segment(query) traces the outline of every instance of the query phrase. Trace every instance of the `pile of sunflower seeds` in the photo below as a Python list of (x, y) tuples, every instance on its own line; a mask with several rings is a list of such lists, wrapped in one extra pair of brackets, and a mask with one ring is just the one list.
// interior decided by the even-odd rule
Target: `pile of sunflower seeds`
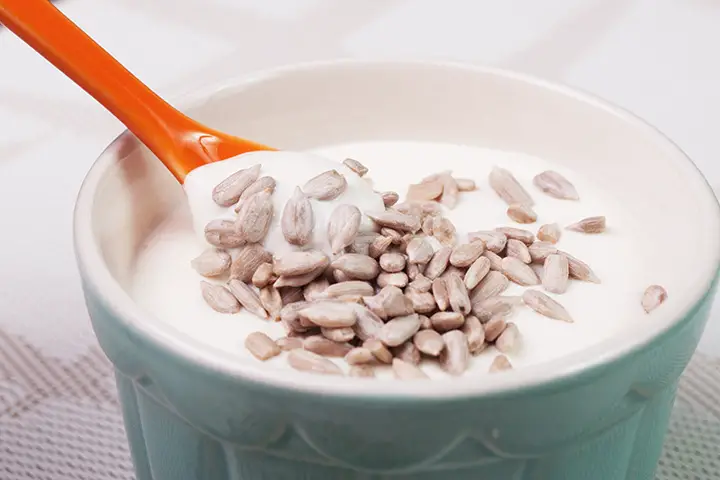
[[(397, 379), (428, 378), (418, 366), (422, 359), (434, 359), (450, 375), (459, 376), (467, 369), (471, 358), (493, 345), (498, 352), (490, 368), (490, 373), (513, 368), (508, 357), (521, 346), (521, 331), (507, 317), (522, 304), (551, 319), (572, 323), (572, 316), (554, 296), (565, 293), (571, 280), (599, 283), (599, 279), (587, 264), (556, 247), (562, 233), (559, 224), (545, 224), (534, 231), (506, 226), (469, 233), (467, 242), (460, 242), (454, 225), (443, 213), (442, 206), (453, 208), (463, 192), (475, 190), (475, 181), (453, 177), (450, 171), (434, 174), (409, 187), (405, 202), (398, 204), (399, 194), (392, 192), (381, 193), (386, 209), (379, 212), (361, 212), (355, 205), (341, 204), (333, 210), (324, 232), (315, 230), (312, 201), (331, 201), (347, 189), (347, 179), (336, 170), (327, 171), (298, 186), (280, 214), (284, 240), (300, 249), (277, 257), (261, 246), (274, 214), (272, 200), (276, 180), (261, 174), (260, 164), (233, 174), (213, 189), (213, 199), (218, 205), (235, 208), (237, 219), (210, 221), (205, 230), (206, 239), (213, 247), (191, 262), (200, 275), (217, 279), (201, 282), (202, 295), (209, 306), (221, 313), (237, 313), (243, 308), (262, 319), (282, 322), (288, 335), (275, 341), (260, 331), (248, 336), (244, 345), (257, 358), (264, 361), (286, 351), (289, 364), (297, 370), (326, 374), (342, 374), (341, 368), (328, 357), (342, 357), (350, 366), (350, 376), (373, 377), (375, 365), (391, 365)], [(489, 176), (490, 187), (507, 203), (507, 216), (516, 223), (531, 224), (537, 220), (532, 197), (508, 170), (494, 167)], [(533, 183), (541, 192), (559, 199), (578, 200), (579, 196), (573, 184), (556, 172), (545, 171), (535, 177)], [(605, 232), (606, 218), (599, 216), (579, 220), (566, 229), (590, 235)], [(641, 301), (647, 313), (658, 306), (668, 295), (661, 286), (650, 286)], [(326, 235), (333, 255), (308, 248), (314, 235)], [(363, 177), (369, 170), (356, 160), (348, 159), (343, 163), (356, 174)], [(502, 295), (512, 282), (527, 288), (521, 296)], [(364, 214), (374, 222), (374, 231), (360, 231)]]

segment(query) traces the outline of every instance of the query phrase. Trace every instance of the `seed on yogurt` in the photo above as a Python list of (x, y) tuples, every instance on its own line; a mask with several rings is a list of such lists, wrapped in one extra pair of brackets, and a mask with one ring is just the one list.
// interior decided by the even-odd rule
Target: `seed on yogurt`
[(227, 285), (229, 290), (237, 299), (243, 307), (251, 313), (263, 319), (268, 319), (268, 314), (263, 306), (259, 296), (252, 287), (237, 279), (230, 279)]
[(514, 257), (526, 264), (530, 264), (532, 261), (532, 256), (527, 245), (519, 240), (513, 239), (509, 239), (507, 243), (506, 250), (506, 256)]
[(470, 355), (467, 337), (461, 330), (453, 330), (443, 334), (443, 339), (445, 343), (445, 349), (440, 353), (439, 361), (442, 368), (451, 375), (458, 376), (467, 370), (470, 360)]
[(342, 371), (339, 366), (330, 360), (322, 356), (307, 350), (296, 349), (289, 352), (288, 357), (288, 362), (291, 367), (300, 371), (312, 373), (338, 375), (342, 375)]
[(533, 223), (537, 221), (537, 215), (530, 206), (522, 204), (511, 204), (507, 209), (507, 214), (509, 218), (518, 223), (525, 224), (529, 224)]
[(503, 371), (510, 370), (513, 368), (508, 358), (504, 355), (497, 355), (494, 359), (489, 369), (489, 373), (495, 373)]
[(358, 233), (362, 217), (360, 210), (355, 205), (343, 204), (336, 207), (331, 214), (328, 221), (327, 236), (331, 246), (332, 253), (337, 254), (353, 243)]
[(220, 313), (236, 313), (240, 311), (241, 305), (235, 296), (228, 290), (224, 286), (210, 283), (205, 281), (200, 282), (202, 296), (206, 303), (214, 310)]
[(443, 194), (443, 183), (440, 179), (430, 182), (409, 185), (406, 197), (407, 201), (413, 202), (418, 201), (435, 200)]
[(273, 205), (271, 197), (272, 193), (268, 190), (264, 190), (243, 201), (242, 207), (238, 213), (235, 223), (235, 228), (238, 234), (248, 243), (257, 243), (262, 241), (268, 232), (273, 215)]
[(508, 239), (515, 239), (520, 241), (524, 243), (529, 246), (535, 241), (535, 235), (531, 232), (527, 230), (513, 227), (499, 227), (494, 230), (504, 234)]
[(252, 275), (251, 281), (254, 286), (258, 288), (263, 288), (274, 281), (275, 277), (273, 273), (273, 267), (271, 263), (267, 262), (260, 264)]
[(606, 216), (594, 216), (592, 217), (588, 217), (581, 220), (566, 227), (567, 230), (589, 234), (603, 233), (606, 229)]
[(466, 336), (468, 343), (469, 352), (472, 354), (478, 354), (486, 348), (485, 338), (486, 340), (485, 332), (485, 328), (478, 318), (473, 315), (466, 316), (466, 318), (461, 330)]
[(489, 176), (489, 181), (490, 185), (500, 198), (509, 205), (518, 204), (522, 204), (532, 206), (534, 202), (530, 195), (511, 173), (507, 170), (499, 167), (494, 167)]
[(304, 339), (303, 344), (303, 348), (306, 350), (320, 355), (334, 357), (344, 357), (353, 347), (348, 343), (340, 343), (329, 339), (321, 335), (311, 335)]
[(510, 280), (522, 286), (529, 286), (538, 285), (540, 282), (539, 278), (531, 267), (516, 257), (507, 256), (502, 260), (503, 272)]
[(414, 380), (427, 379), (429, 378), (426, 373), (417, 366), (397, 358), (392, 359), (392, 366), (395, 377), (400, 380)]
[(553, 197), (560, 199), (579, 200), (579, 196), (575, 187), (567, 179), (557, 172), (548, 170), (536, 175), (533, 180), (534, 185), (543, 192)]
[(240, 211), (242, 201), (249, 198), (255, 194), (266, 190), (273, 194), (276, 186), (276, 182), (273, 177), (268, 176), (264, 176), (259, 178), (254, 182), (250, 186), (244, 190), (239, 199), (239, 204), (235, 208), (236, 213)]
[(276, 276), (294, 276), (307, 274), (321, 268), (323, 269), (329, 265), (329, 260), (323, 252), (318, 250), (306, 250), (304, 251), (296, 251), (287, 253), (280, 257), (274, 259), (273, 266), (273, 271)]
[(207, 224), (204, 230), (205, 239), (210, 244), (216, 247), (223, 248), (236, 248), (246, 244), (247, 242), (246, 238), (235, 230), (235, 223), (230, 220), (219, 219), (211, 221)]
[(415, 233), (420, 229), (420, 221), (419, 217), (392, 211), (386, 211), (381, 213), (367, 213), (366, 215), (372, 219), (377, 224), (382, 227), (388, 227), (398, 231)]
[(466, 192), (473, 191), (477, 189), (475, 180), (464, 178), (455, 178), (458, 188), (462, 192)]
[(368, 173), (368, 168), (359, 161), (351, 158), (346, 158), (343, 162), (344, 165), (361, 177)]
[(650, 313), (662, 304), (667, 298), (668, 294), (665, 288), (659, 285), (650, 285), (645, 291), (642, 298), (641, 304), (646, 313)]
[(259, 164), (246, 169), (241, 170), (228, 177), (217, 185), (212, 192), (212, 198), (214, 202), (220, 206), (225, 207), (231, 206), (237, 202), (244, 191), (254, 182), (258, 179), (261, 167)]
[(329, 201), (334, 199), (344, 192), (347, 186), (347, 181), (344, 176), (335, 170), (329, 170), (318, 175), (307, 181), (302, 188), (303, 193), (312, 198), (323, 201)]
[(543, 288), (549, 292), (559, 294), (565, 293), (568, 287), (569, 271), (569, 263), (566, 256), (555, 254), (551, 254), (546, 259), (544, 263), (542, 282)]
[(387, 208), (394, 206), (399, 200), (399, 195), (395, 192), (389, 191), (387, 191), (380, 194), (384, 204)]
[(419, 365), (421, 358), (421, 353), (411, 340), (409, 340), (399, 346), (391, 348), (391, 353), (393, 354), (394, 358), (398, 358), (406, 362), (410, 363), (414, 365)]
[(499, 335), (495, 341), (495, 346), (501, 353), (513, 353), (519, 348), (520, 340), (520, 333), (518, 327), (513, 323), (508, 323), (502, 333)]
[(443, 349), (445, 345), (442, 335), (436, 331), (431, 329), (425, 329), (417, 332), (413, 338), (413, 342), (417, 349), (424, 354), (433, 357), (437, 357)]
[(583, 281), (594, 283), (601, 283), (599, 278), (588, 265), (575, 257), (565, 252), (557, 251), (568, 259), (570, 277)]
[(345, 356), (345, 361), (350, 365), (358, 365), (371, 363), (375, 358), (370, 350), (366, 348), (362, 347), (356, 347), (349, 351)]
[(245, 340), (245, 346), (248, 351), (259, 360), (264, 361), (276, 356), (280, 354), (281, 350), (277, 343), (264, 333), (260, 332), (253, 332), (248, 335)]
[(367, 349), (372, 353), (376, 360), (382, 363), (388, 364), (392, 363), (393, 356), (389, 349), (377, 338), (370, 338), (364, 342), (362, 346)]
[(310, 242), (314, 226), (314, 216), (312, 206), (308, 198), (299, 187), (296, 187), (292, 196), (286, 203), (281, 218), (281, 228), (285, 239), (289, 244), (302, 246)]
[(482, 240), (487, 251), (497, 254), (501, 253), (505, 248), (507, 241), (507, 237), (504, 233), (496, 231), (478, 231), (476, 232), (470, 232), (468, 235), (470, 241), (472, 242), (476, 240)]
[(502, 334), (507, 326), (507, 322), (502, 315), (496, 315), (491, 318), (484, 326), (485, 339), (492, 343), (496, 341), (498, 337)]
[(375, 368), (370, 365), (353, 365), (349, 371), (349, 377), (355, 377), (370, 378), (375, 377)]
[(281, 337), (274, 342), (279, 346), (282, 351), (290, 351), (296, 349), (303, 348), (303, 342), (301, 338), (295, 337)]
[(221, 275), (227, 272), (230, 268), (232, 258), (226, 251), (214, 248), (212, 248), (207, 250), (191, 261), (191, 266), (201, 275), (207, 277), (213, 277)]
[(573, 319), (562, 305), (545, 294), (536, 290), (526, 290), (522, 296), (523, 300), (526, 305), (540, 314), (546, 317), (570, 323), (573, 323)]
[(537, 236), (538, 240), (549, 243), (554, 244), (558, 242), (561, 235), (561, 231), (560, 226), (556, 223), (552, 223), (550, 224), (546, 224), (541, 226), (538, 230)]

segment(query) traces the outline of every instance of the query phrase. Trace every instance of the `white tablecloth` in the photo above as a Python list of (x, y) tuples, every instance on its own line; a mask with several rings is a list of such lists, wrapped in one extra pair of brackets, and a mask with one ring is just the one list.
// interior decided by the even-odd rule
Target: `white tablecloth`
[[(720, 0), (244, 0), (65, 0), (60, 7), (122, 62), (159, 93), (170, 96), (231, 75), (290, 62), (343, 57), (400, 57), (453, 59), (492, 64), (533, 73), (594, 92), (634, 111), (665, 131), (691, 155), (715, 187), (720, 191), (720, 27)], [(109, 365), (96, 346), (85, 311), (71, 246), (71, 215), (76, 192), (93, 159), (121, 129), (121, 125), (89, 97), (6, 30), (0, 29), (0, 207), (3, 232), (0, 258), (0, 479), (80, 480), (132, 479), (131, 471)], [(684, 377), (658, 477), (666, 479), (720, 479), (720, 312), (717, 307), (697, 355)]]

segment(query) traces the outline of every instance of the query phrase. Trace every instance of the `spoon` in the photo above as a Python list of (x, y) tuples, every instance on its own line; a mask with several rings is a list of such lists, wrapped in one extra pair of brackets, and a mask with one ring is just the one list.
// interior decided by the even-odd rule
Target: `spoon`
[(189, 172), (202, 165), (252, 151), (273, 149), (269, 147), (212, 129), (191, 119), (167, 103), (139, 80), (47, 0), (0, 0), (0, 22), (92, 96), (117, 118), (143, 143), (155, 154), (181, 183)]

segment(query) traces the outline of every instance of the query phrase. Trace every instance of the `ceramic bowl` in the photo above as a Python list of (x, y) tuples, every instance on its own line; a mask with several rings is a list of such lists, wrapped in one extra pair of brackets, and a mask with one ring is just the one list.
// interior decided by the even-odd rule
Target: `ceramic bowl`
[(214, 350), (144, 313), (126, 293), (136, 253), (156, 225), (184, 198), (182, 190), (162, 165), (127, 132), (114, 141), (97, 160), (81, 189), (75, 216), (76, 249), (90, 315), (99, 341), (116, 368), (117, 382), (138, 480), (368, 480), (372, 479), (613, 480), (651, 480), (658, 459), (679, 376), (693, 353), (707, 319), (720, 261), (720, 216), (717, 199), (688, 158), (668, 138), (629, 113), (589, 95), (529, 77), (490, 68), (441, 63), (348, 61), (303, 65), (254, 74), (175, 103), (192, 116), (212, 126), (283, 149), (301, 150), (329, 144), (367, 140), (419, 140), (457, 143), (524, 152), (571, 167), (607, 186), (635, 217), (650, 241), (637, 253), (654, 259), (673, 284), (669, 300), (651, 316), (628, 326), (627, 331), (567, 357), (503, 374), (428, 382), (383, 382), (285, 372)]

